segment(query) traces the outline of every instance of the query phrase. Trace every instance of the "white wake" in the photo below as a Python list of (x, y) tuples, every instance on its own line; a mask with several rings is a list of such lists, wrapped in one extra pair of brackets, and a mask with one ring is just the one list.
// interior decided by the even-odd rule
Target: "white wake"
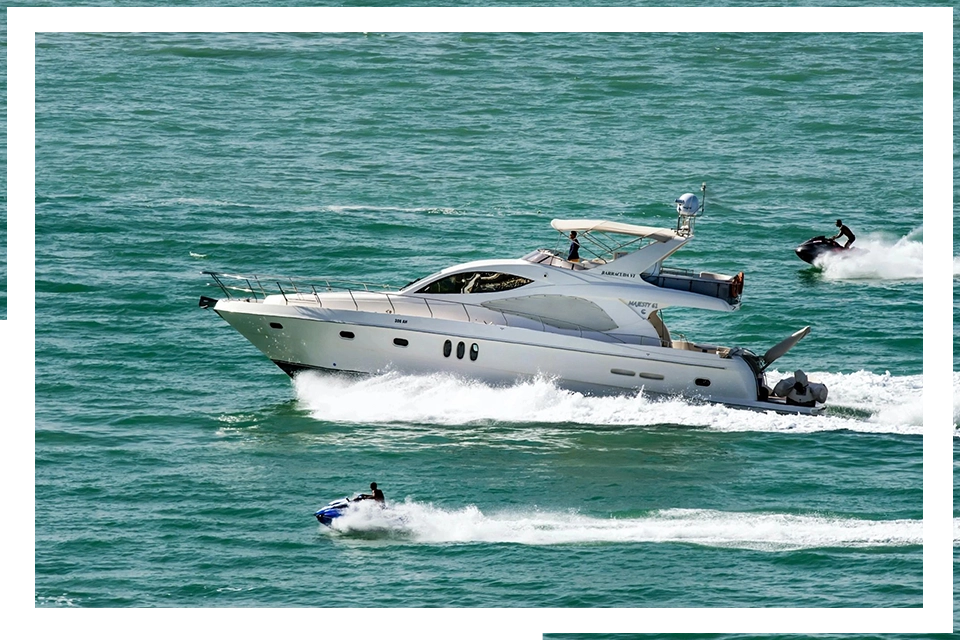
[(397, 538), (427, 544), (469, 543), (540, 545), (651, 543), (677, 543), (771, 551), (828, 548), (900, 547), (922, 544), (922, 521), (901, 519), (880, 521), (815, 515), (727, 512), (705, 509), (673, 509), (657, 510), (638, 517), (593, 517), (574, 512), (544, 511), (534, 508), (485, 513), (473, 505), (457, 509), (446, 509), (408, 499), (383, 509), (369, 503), (334, 520), (331, 528), (321, 527), (321, 531), (341, 536)]
[[(359, 379), (304, 372), (293, 380), (299, 403), (318, 421), (363, 424), (467, 425), (476, 423), (623, 426), (677, 425), (727, 431), (783, 431), (806, 432), (841, 430), (918, 435), (922, 434), (922, 375), (900, 376), (862, 371), (850, 374), (810, 373), (811, 378), (826, 383), (829, 389), (828, 406), (835, 407), (834, 413), (820, 416), (781, 415), (770, 412), (756, 412), (678, 399), (654, 399), (641, 393), (627, 396), (593, 397), (559, 388), (549, 379), (538, 379), (505, 387), (496, 387), (446, 374), (406, 375), (395, 372)], [(775, 381), (786, 374), (771, 370), (768, 380)], [(954, 387), (960, 386), (960, 376), (955, 375)]]
[(921, 227), (914, 230), (902, 238), (894, 240), (879, 235), (869, 234), (858, 238), (854, 246), (861, 250), (856, 252), (827, 254), (817, 259), (814, 264), (822, 269), (823, 278), (827, 280), (868, 280), (891, 281), (910, 281), (923, 280), (923, 233)]

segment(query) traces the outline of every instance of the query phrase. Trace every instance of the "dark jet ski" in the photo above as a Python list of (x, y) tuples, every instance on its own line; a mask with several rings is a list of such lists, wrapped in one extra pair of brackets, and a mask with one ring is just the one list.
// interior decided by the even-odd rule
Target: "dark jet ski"
[(817, 236), (799, 245), (794, 251), (800, 259), (807, 263), (814, 264), (815, 260), (826, 254), (845, 253), (848, 251), (858, 251), (854, 248), (846, 249), (835, 240), (822, 236)]

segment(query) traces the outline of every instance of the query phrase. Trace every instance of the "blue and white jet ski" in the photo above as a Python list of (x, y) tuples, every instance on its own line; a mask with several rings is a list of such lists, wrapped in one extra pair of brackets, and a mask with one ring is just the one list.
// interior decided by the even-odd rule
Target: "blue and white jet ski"
[[(315, 516), (320, 523), (330, 527), (333, 520), (344, 515), (349, 511), (353, 509), (361, 509), (360, 504), (368, 501), (364, 496), (366, 494), (359, 494), (353, 498), (346, 497), (335, 500), (315, 512)], [(384, 503), (378, 503), (373, 500), (369, 500), (370, 503), (378, 504), (381, 508), (385, 507)]]
[(352, 506), (353, 502), (350, 498), (346, 497), (332, 501), (314, 513), (315, 516), (320, 523), (327, 526), (331, 526), (332, 521), (336, 518), (342, 516)]

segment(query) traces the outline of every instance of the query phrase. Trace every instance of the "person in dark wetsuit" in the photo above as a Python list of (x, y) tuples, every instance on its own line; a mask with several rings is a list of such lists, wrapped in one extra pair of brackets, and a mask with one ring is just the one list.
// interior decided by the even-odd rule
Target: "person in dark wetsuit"
[(836, 219), (836, 225), (839, 229), (839, 232), (830, 239), (835, 240), (841, 236), (846, 236), (847, 240), (843, 246), (844, 249), (849, 249), (855, 240), (855, 236), (851, 230), (847, 226), (843, 224), (841, 219)]
[(357, 501), (362, 500), (372, 499), (379, 503), (381, 507), (385, 506), (385, 498), (383, 492), (377, 488), (377, 483), (375, 482), (370, 483), (371, 494), (360, 494), (356, 499)]
[(568, 256), (568, 261), (573, 262), (580, 262), (579, 252), (580, 244), (577, 238), (577, 231), (572, 231), (570, 235), (571, 243)]

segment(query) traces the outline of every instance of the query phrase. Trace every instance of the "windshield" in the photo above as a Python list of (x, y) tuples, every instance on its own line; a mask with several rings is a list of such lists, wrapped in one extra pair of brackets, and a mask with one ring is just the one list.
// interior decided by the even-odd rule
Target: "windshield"
[(449, 275), (433, 282), (416, 291), (416, 293), (450, 294), (483, 293), (498, 292), (513, 289), (528, 284), (533, 281), (527, 278), (506, 273), (494, 272), (467, 272)]

